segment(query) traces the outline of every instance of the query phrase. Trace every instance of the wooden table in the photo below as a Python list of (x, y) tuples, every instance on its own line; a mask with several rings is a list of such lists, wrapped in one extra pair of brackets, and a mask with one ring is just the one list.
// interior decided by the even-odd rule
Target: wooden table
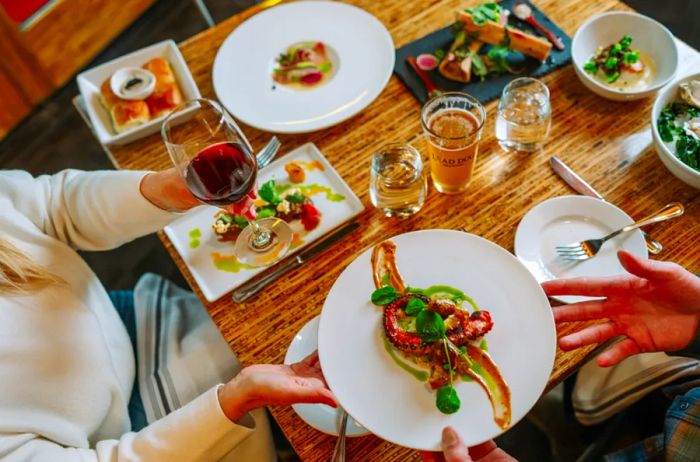
[[(364, 203), (366, 210), (359, 218), (362, 228), (299, 269), (289, 273), (246, 304), (234, 305), (228, 296), (208, 304), (178, 254), (163, 233), (159, 236), (243, 364), (281, 362), (293, 335), (321, 309), (325, 297), (338, 275), (363, 249), (386, 238), (412, 230), (438, 228), (460, 229), (480, 235), (512, 251), (516, 227), (525, 213), (539, 201), (573, 192), (552, 172), (547, 162), (551, 154), (559, 156), (610, 200), (638, 219), (676, 200), (687, 205), (686, 216), (651, 229), (651, 234), (666, 246), (662, 258), (675, 261), (694, 271), (700, 271), (700, 246), (696, 245), (700, 230), (700, 192), (675, 179), (660, 162), (651, 144), (649, 114), (653, 99), (619, 104), (596, 97), (582, 86), (570, 65), (543, 78), (552, 93), (553, 129), (543, 153), (528, 155), (506, 154), (499, 149), (494, 136), (496, 105), (490, 102), (475, 177), (467, 192), (458, 196), (440, 195), (432, 187), (423, 211), (406, 221), (389, 220), (371, 206), (367, 190), (370, 154), (387, 142), (411, 143), (425, 154), (426, 145), (419, 122), (420, 105), (396, 77), (392, 77), (381, 96), (360, 114), (332, 128), (305, 135), (281, 136), (284, 152), (311, 140), (320, 148)], [(397, 48), (452, 22), (456, 8), (476, 4), (478, 0), (431, 0), (408, 2), (400, 0), (351, 0), (379, 18), (389, 30)], [(260, 4), (179, 45), (203, 95), (215, 99), (211, 78), (212, 61), (222, 41), (237, 25), (260, 10), (280, 2), (276, 0)], [(328, 461), (336, 440), (305, 425), (290, 408), (276, 408), (271, 411), (303, 461)], [(537, 5), (572, 36), (579, 24), (597, 12), (629, 8), (617, 1), (534, 0)], [(158, 134), (109, 152), (118, 169), (160, 169), (170, 167), (169, 158)], [(350, 440), (348, 447), (348, 461), (417, 461), (417, 453), (370, 436)], [(553, 387), (582, 364), (591, 348), (569, 352), (558, 351), (548, 388)], [(244, 130), (255, 148), (261, 147), (271, 135), (245, 126)], [(688, 74), (691, 65), (700, 63), (697, 53), (682, 45), (682, 60)], [(558, 326), (560, 336), (580, 327), (572, 323)]]

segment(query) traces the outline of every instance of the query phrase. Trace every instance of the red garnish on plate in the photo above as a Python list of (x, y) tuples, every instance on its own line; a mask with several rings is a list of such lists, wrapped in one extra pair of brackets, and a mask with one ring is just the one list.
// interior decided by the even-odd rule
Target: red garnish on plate
[(309, 203), (305, 203), (302, 210), (301, 221), (306, 231), (310, 231), (316, 228), (320, 221), (320, 212), (316, 209), (314, 205)]
[(311, 72), (301, 77), (301, 81), (305, 84), (310, 85), (316, 84), (317, 83), (322, 79), (323, 75), (321, 72), (317, 71), (315, 72)]
[(434, 69), (438, 66), (438, 58), (431, 54), (421, 54), (417, 56), (416, 61), (417, 64), (420, 69), (426, 71), (430, 71)]

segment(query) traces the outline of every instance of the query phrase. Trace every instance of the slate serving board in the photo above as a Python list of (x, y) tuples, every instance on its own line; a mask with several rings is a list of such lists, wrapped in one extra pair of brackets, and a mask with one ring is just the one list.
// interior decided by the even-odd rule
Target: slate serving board
[[(448, 91), (459, 91), (471, 94), (484, 103), (499, 97), (503, 89), (508, 83), (516, 78), (525, 76), (540, 77), (567, 64), (571, 61), (571, 39), (553, 22), (533, 5), (528, 2), (536, 19), (561, 39), (565, 46), (565, 50), (561, 51), (553, 47), (546, 61), (542, 62), (516, 52), (510, 54), (509, 59), (512, 68), (518, 70), (518, 74), (506, 74), (499, 76), (489, 76), (482, 82), (477, 76), (468, 83), (459, 82), (447, 79), (440, 74), (437, 69), (427, 72), (432, 81), (441, 89)], [(407, 56), (417, 56), (423, 53), (433, 53), (438, 49), (448, 50), (453, 40), (450, 25), (402, 47), (396, 50), (396, 62), (394, 71), (402, 82), (407, 86), (418, 100), (424, 104), (427, 100), (427, 92), (423, 83), (415, 72), (406, 61)], [(503, 8), (511, 10), (508, 23), (512, 26), (540, 37), (545, 37), (533, 27), (515, 17), (512, 11), (513, 6), (523, 0), (504, 0), (498, 3)], [(485, 45), (479, 52), (484, 53), (489, 49), (490, 45)]]

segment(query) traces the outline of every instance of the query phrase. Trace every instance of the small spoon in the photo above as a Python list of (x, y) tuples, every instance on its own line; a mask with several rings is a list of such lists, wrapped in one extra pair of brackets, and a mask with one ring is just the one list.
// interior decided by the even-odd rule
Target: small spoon
[(540, 30), (555, 47), (560, 50), (564, 50), (565, 47), (562, 41), (557, 37), (548, 29), (537, 21), (532, 14), (532, 9), (527, 3), (518, 3), (513, 9), (514, 15), (521, 20), (526, 22), (531, 25)]
[(409, 64), (416, 72), (423, 82), (426, 88), (429, 98), (442, 94), (443, 92), (434, 84), (426, 73), (418, 67), (415, 57), (411, 56), (407, 56), (406, 60)]

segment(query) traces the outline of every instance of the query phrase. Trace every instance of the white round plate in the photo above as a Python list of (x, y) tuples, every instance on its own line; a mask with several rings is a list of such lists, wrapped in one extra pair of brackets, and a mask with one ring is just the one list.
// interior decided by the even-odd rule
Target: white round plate
[[(301, 419), (314, 428), (324, 433), (337, 436), (340, 423), (340, 414), (339, 410), (320, 404), (297, 404), (292, 406)], [(317, 316), (308, 322), (294, 337), (288, 349), (285, 359), (285, 364), (293, 364), (303, 359), (317, 349), (318, 343), (318, 333), (319, 317)], [(347, 424), (346, 431), (346, 435), (350, 437), (366, 435), (370, 433), (351, 418), (349, 418)]]
[[(442, 429), (449, 424), (457, 428), (468, 447), (486, 441), (504, 432), (493, 421), (493, 412), (486, 393), (475, 383), (456, 382), (455, 387), (462, 403), (460, 410), (452, 415), (442, 414), (435, 406), (435, 392), (400, 368), (387, 353), (383, 345), (382, 309), (369, 302), (374, 289), (369, 248), (346, 268), (334, 284), (324, 304), (319, 327), (319, 353), (322, 367), (329, 386), (347, 412), (372, 433), (395, 444), (421, 450), (439, 450)], [(555, 326), (548, 301), (537, 281), (514, 256), (502, 248), (478, 236), (451, 230), (428, 230), (402, 234), (391, 239), (397, 246), (396, 258), (398, 267), (407, 284), (414, 287), (448, 285), (461, 289), (492, 314), (495, 326), (486, 336), (490, 353), (510, 387), (512, 395), (512, 425), (518, 422), (531, 408), (540, 396), (550, 375), (555, 355)]]
[[(648, 256), (642, 233), (638, 230), (621, 235), (607, 242), (595, 257), (588, 260), (575, 262), (566, 262), (557, 256), (555, 247), (589, 239), (599, 238), (634, 222), (625, 212), (611, 204), (591, 197), (581, 196), (562, 196), (545, 201), (532, 208), (522, 219), (516, 231), (515, 242), (515, 253), (539, 282), (555, 279), (588, 276), (610, 276), (626, 273), (617, 258), (617, 250), (624, 249), (644, 259)], [(563, 302), (572, 303), (590, 299), (590, 297), (562, 296), (555, 298)]]
[[(216, 56), (213, 68), (213, 85), (218, 98), (234, 117), (247, 124), (262, 130), (279, 133), (304, 133), (328, 127), (350, 118), (371, 103), (382, 91), (393, 72), (395, 52), (391, 36), (379, 20), (362, 9), (341, 2), (319, 1), (298, 1), (264, 10), (241, 24), (225, 39)], [(301, 41), (321, 41), (326, 44), (334, 65), (334, 73), (327, 83), (308, 89), (297, 90), (273, 82), (272, 75), (276, 57), (291, 45)]]

